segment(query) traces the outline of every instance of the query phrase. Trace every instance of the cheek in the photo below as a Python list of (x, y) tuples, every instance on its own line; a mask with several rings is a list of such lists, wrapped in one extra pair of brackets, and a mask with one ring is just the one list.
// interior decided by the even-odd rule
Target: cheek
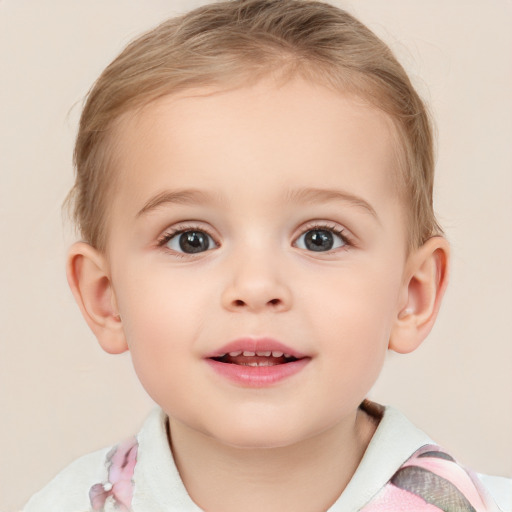
[(181, 328), (186, 329), (192, 319), (200, 320), (199, 313), (208, 297), (207, 283), (198, 283), (190, 273), (177, 271), (160, 264), (150, 265), (136, 262), (127, 266), (123, 274), (118, 276), (116, 290), (120, 312), (125, 312), (130, 330), (136, 335), (150, 331), (157, 334), (162, 330), (165, 335), (170, 329), (174, 331)]
[(206, 305), (212, 302), (209, 293), (204, 287), (199, 290), (186, 279), (163, 271), (155, 272), (139, 266), (136, 273), (131, 273), (131, 277), (120, 279), (116, 292), (125, 334), (135, 369), (144, 383), (145, 377), (157, 374), (166, 375), (172, 366), (174, 372), (179, 371), (179, 362), (185, 352), (189, 355), (195, 351), (205, 322)]
[(323, 333), (322, 338), (324, 346), (319, 349), (334, 358), (344, 371), (340, 379), (346, 385), (356, 376), (355, 381), (361, 380), (366, 375), (370, 381), (378, 375), (386, 353), (391, 331), (396, 315), (396, 308), (400, 287), (400, 275), (398, 271), (394, 271), (393, 266), (388, 267), (384, 265), (379, 268), (370, 269), (366, 266), (359, 271), (355, 268), (333, 272), (329, 280), (330, 284), (328, 288), (311, 296), (303, 313)]
[(401, 272), (393, 264), (368, 265), (360, 264), (340, 269), (334, 269), (323, 277), (324, 285), (320, 287), (313, 280), (308, 287), (308, 294), (303, 296), (311, 308), (315, 308), (315, 312), (324, 326), (333, 328), (337, 325), (354, 336), (358, 334), (362, 335), (381, 332), (388, 332), (396, 311), (400, 288)]

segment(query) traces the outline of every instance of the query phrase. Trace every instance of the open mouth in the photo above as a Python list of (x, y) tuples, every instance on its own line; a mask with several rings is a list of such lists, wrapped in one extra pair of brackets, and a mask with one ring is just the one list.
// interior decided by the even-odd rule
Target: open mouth
[(278, 351), (243, 351), (239, 350), (219, 355), (210, 359), (222, 363), (253, 367), (266, 367), (286, 364), (297, 361), (299, 358), (293, 356), (289, 354)]
[(291, 347), (271, 338), (256, 338), (248, 336), (234, 340), (216, 351), (206, 355), (205, 360), (214, 371), (222, 377), (234, 382), (236, 386), (257, 388), (274, 386), (301, 372), (312, 359), (311, 355), (302, 353)]

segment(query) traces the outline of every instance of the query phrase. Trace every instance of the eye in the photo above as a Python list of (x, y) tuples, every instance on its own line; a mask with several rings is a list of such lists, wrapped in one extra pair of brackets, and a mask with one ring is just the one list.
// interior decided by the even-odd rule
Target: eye
[(325, 252), (348, 245), (348, 243), (344, 236), (341, 234), (343, 230), (338, 230), (333, 228), (319, 227), (314, 228), (306, 231), (301, 235), (300, 235), (295, 244), (298, 248), (316, 252)]
[(187, 230), (166, 235), (161, 244), (166, 246), (174, 251), (189, 254), (193, 254), (207, 251), (215, 247), (216, 244), (212, 237), (205, 232), (200, 230)]

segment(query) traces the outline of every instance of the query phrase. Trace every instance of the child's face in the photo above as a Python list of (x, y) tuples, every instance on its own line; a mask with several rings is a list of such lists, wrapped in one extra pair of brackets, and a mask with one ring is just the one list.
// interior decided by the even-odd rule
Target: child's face
[[(284, 446), (334, 427), (352, 424), (358, 406), (373, 384), (381, 368), (392, 328), (403, 303), (406, 233), (403, 208), (393, 183), (397, 165), (391, 121), (382, 113), (353, 98), (297, 80), (280, 87), (267, 82), (227, 92), (169, 97), (153, 104), (135, 118), (124, 122), (119, 130), (120, 152), (116, 171), (122, 174), (113, 202), (108, 247), (112, 284), (128, 347), (141, 383), (174, 421), (226, 443), (241, 446)], [(284, 358), (230, 356), (216, 362), (210, 357), (245, 349), (293, 353), (300, 361), (284, 363)], [(252, 361), (272, 366), (256, 367), (240, 364)]]

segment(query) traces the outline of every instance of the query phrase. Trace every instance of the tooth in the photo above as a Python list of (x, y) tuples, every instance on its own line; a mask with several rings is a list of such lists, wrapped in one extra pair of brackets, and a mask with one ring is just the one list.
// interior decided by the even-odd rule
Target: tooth
[(276, 351), (272, 351), (272, 356), (278, 358), (283, 356), (283, 352)]
[(258, 366), (258, 363), (256, 362), (250, 362), (246, 364), (249, 366), (254, 367)]
[(260, 367), (261, 366), (265, 366), (266, 367), (271, 365), (271, 362), (267, 360), (268, 361), (263, 361), (258, 363)]
[(284, 356), (286, 358), (291, 358), (292, 357), (291, 354), (289, 354), (285, 353)]
[(257, 356), (261, 356), (268, 357), (273, 353), (270, 351), (257, 351), (256, 354)]
[(242, 354), (242, 351), (236, 351), (234, 352), (229, 352), (229, 355), (233, 357), (236, 357)]
[(247, 351), (243, 351), (243, 356), (255, 356), (255, 352)]

